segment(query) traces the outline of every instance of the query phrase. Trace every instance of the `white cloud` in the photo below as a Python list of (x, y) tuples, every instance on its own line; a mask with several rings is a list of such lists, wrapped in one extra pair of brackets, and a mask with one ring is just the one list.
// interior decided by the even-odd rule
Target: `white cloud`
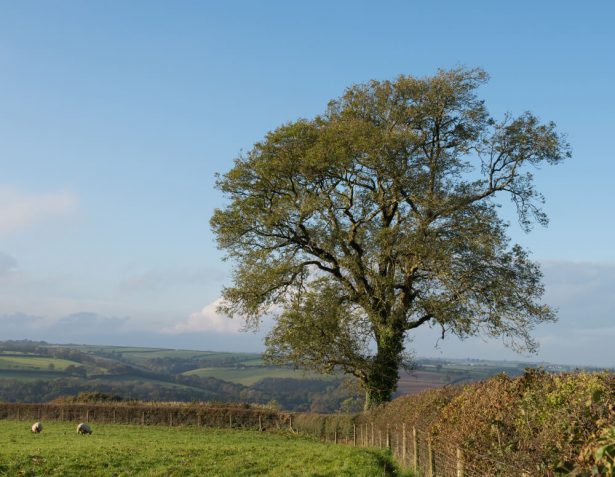
[(62, 219), (70, 216), (77, 210), (77, 199), (74, 194), (67, 191), (61, 191), (44, 194), (27, 194), (8, 187), (0, 187), (0, 235), (12, 232), (51, 219)]
[(176, 334), (196, 332), (238, 333), (243, 329), (243, 322), (239, 319), (232, 319), (226, 315), (217, 311), (218, 306), (222, 303), (222, 297), (218, 299), (202, 308), (199, 312), (192, 313), (188, 319), (179, 323), (172, 327), (163, 329), (162, 332), (170, 334)]

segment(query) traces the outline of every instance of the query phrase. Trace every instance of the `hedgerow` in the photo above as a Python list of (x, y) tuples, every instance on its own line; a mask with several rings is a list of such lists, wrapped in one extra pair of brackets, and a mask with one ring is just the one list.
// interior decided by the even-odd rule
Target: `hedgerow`
[[(504, 475), (512, 469), (539, 475), (554, 475), (571, 471), (578, 475), (613, 475), (606, 473), (591, 474), (598, 469), (609, 469), (615, 449), (615, 434), (609, 434), (615, 425), (615, 374), (606, 372), (598, 373), (579, 372), (556, 374), (529, 368), (523, 376), (516, 378), (500, 375), (491, 379), (462, 386), (447, 387), (397, 399), (385, 406), (360, 417), (359, 422), (373, 422), (380, 428), (392, 423), (405, 423), (407, 427), (415, 427), (433, 440), (435, 446), (463, 449), (468, 465), (486, 475)], [(597, 458), (596, 449), (603, 449)]]

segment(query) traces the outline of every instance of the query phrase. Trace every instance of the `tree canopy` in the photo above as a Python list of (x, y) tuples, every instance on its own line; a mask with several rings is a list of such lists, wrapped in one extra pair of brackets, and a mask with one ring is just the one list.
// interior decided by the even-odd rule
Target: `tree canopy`
[(528, 232), (534, 223), (545, 225), (548, 219), (540, 207), (545, 200), (535, 188), (531, 168), (558, 163), (570, 155), (570, 147), (552, 122), (544, 124), (529, 112), (497, 121), (491, 117), (475, 90), (488, 79), (483, 70), (458, 68), (424, 78), (400, 75), (395, 81), (374, 81), (349, 87), (340, 98), (331, 101), (323, 115), (282, 125), (235, 160), (234, 168), (218, 178), (217, 186), (229, 200), (225, 208), (216, 210), (210, 222), (219, 244), (234, 264), (233, 284), (223, 290), (223, 312), (244, 318), (248, 327), (257, 327), (263, 314), (273, 313), (277, 321), (266, 340), (268, 358), (326, 372), (341, 370), (357, 377), (365, 388), (367, 408), (392, 399), (411, 330), (423, 325), (438, 326), (444, 336), (451, 333), (462, 338), (478, 334), (499, 337), (515, 349), (534, 350), (536, 345), (530, 333), (535, 324), (556, 319), (553, 310), (542, 303), (541, 271), (521, 246), (510, 243), (506, 224), (498, 215), (498, 198), (507, 194), (516, 206), (520, 225)]

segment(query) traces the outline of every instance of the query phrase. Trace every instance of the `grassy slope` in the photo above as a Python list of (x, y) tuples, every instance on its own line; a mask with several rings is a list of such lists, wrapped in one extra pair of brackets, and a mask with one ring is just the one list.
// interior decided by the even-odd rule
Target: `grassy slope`
[(366, 476), (399, 475), (385, 451), (331, 445), (296, 436), (252, 431), (128, 426), (122, 425), (95, 425), (91, 436), (81, 436), (74, 433), (74, 424), (45, 422), (43, 434), (37, 435), (29, 433), (29, 423), (22, 421), (0, 421), (0, 433), (3, 437), (3, 445), (0, 449), (0, 475), (7, 476), (19, 475), (72, 476), (80, 475), (149, 476), (269, 476), (273, 477), (300, 476)]
[(244, 368), (223, 368), (219, 367), (207, 368), (201, 368), (182, 373), (186, 375), (195, 375), (203, 377), (207, 376), (248, 386), (252, 385), (265, 378), (270, 377), (274, 378), (317, 379), (327, 380), (333, 378), (328, 376), (296, 370), (288, 368), (262, 367), (249, 366)]
[(32, 355), (24, 355), (20, 356), (16, 355), (0, 355), (0, 369), (15, 370), (48, 370), (49, 365), (53, 365), (55, 370), (64, 370), (70, 365), (79, 366), (80, 363), (73, 361), (63, 359), (48, 357), (44, 357)]

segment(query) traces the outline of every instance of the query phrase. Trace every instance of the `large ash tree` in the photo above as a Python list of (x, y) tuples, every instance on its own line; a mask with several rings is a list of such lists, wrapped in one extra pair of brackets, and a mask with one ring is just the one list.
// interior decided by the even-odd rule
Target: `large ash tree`
[(511, 245), (504, 222), (497, 214), (500, 197), (508, 196), (516, 207), (520, 224), (528, 232), (534, 223), (546, 224), (547, 219), (540, 207), (544, 200), (533, 184), (532, 168), (558, 163), (570, 155), (569, 147), (552, 123), (542, 124), (530, 113), (497, 121), (490, 116), (475, 91), (488, 77), (482, 70), (455, 69), (424, 78), (401, 76), (394, 81), (374, 81), (348, 88), (341, 97), (330, 102), (325, 113), (311, 120), (303, 119), (279, 127), (236, 160), (233, 168), (218, 179), (217, 186), (229, 200), (225, 208), (216, 210), (210, 222), (220, 244), (234, 264), (233, 285), (223, 290), (223, 312), (244, 318), (248, 327), (257, 327), (261, 316), (271, 312), (277, 320), (266, 341), (268, 358), (326, 372), (341, 371), (357, 376), (366, 392), (366, 408), (389, 401), (397, 385), (399, 368), (403, 365), (410, 331), (424, 324), (463, 338), (477, 334), (500, 338), (517, 350), (534, 350), (536, 346), (529, 333), (536, 324), (556, 319), (552, 310), (540, 302), (543, 291), (540, 268), (519, 245)]

